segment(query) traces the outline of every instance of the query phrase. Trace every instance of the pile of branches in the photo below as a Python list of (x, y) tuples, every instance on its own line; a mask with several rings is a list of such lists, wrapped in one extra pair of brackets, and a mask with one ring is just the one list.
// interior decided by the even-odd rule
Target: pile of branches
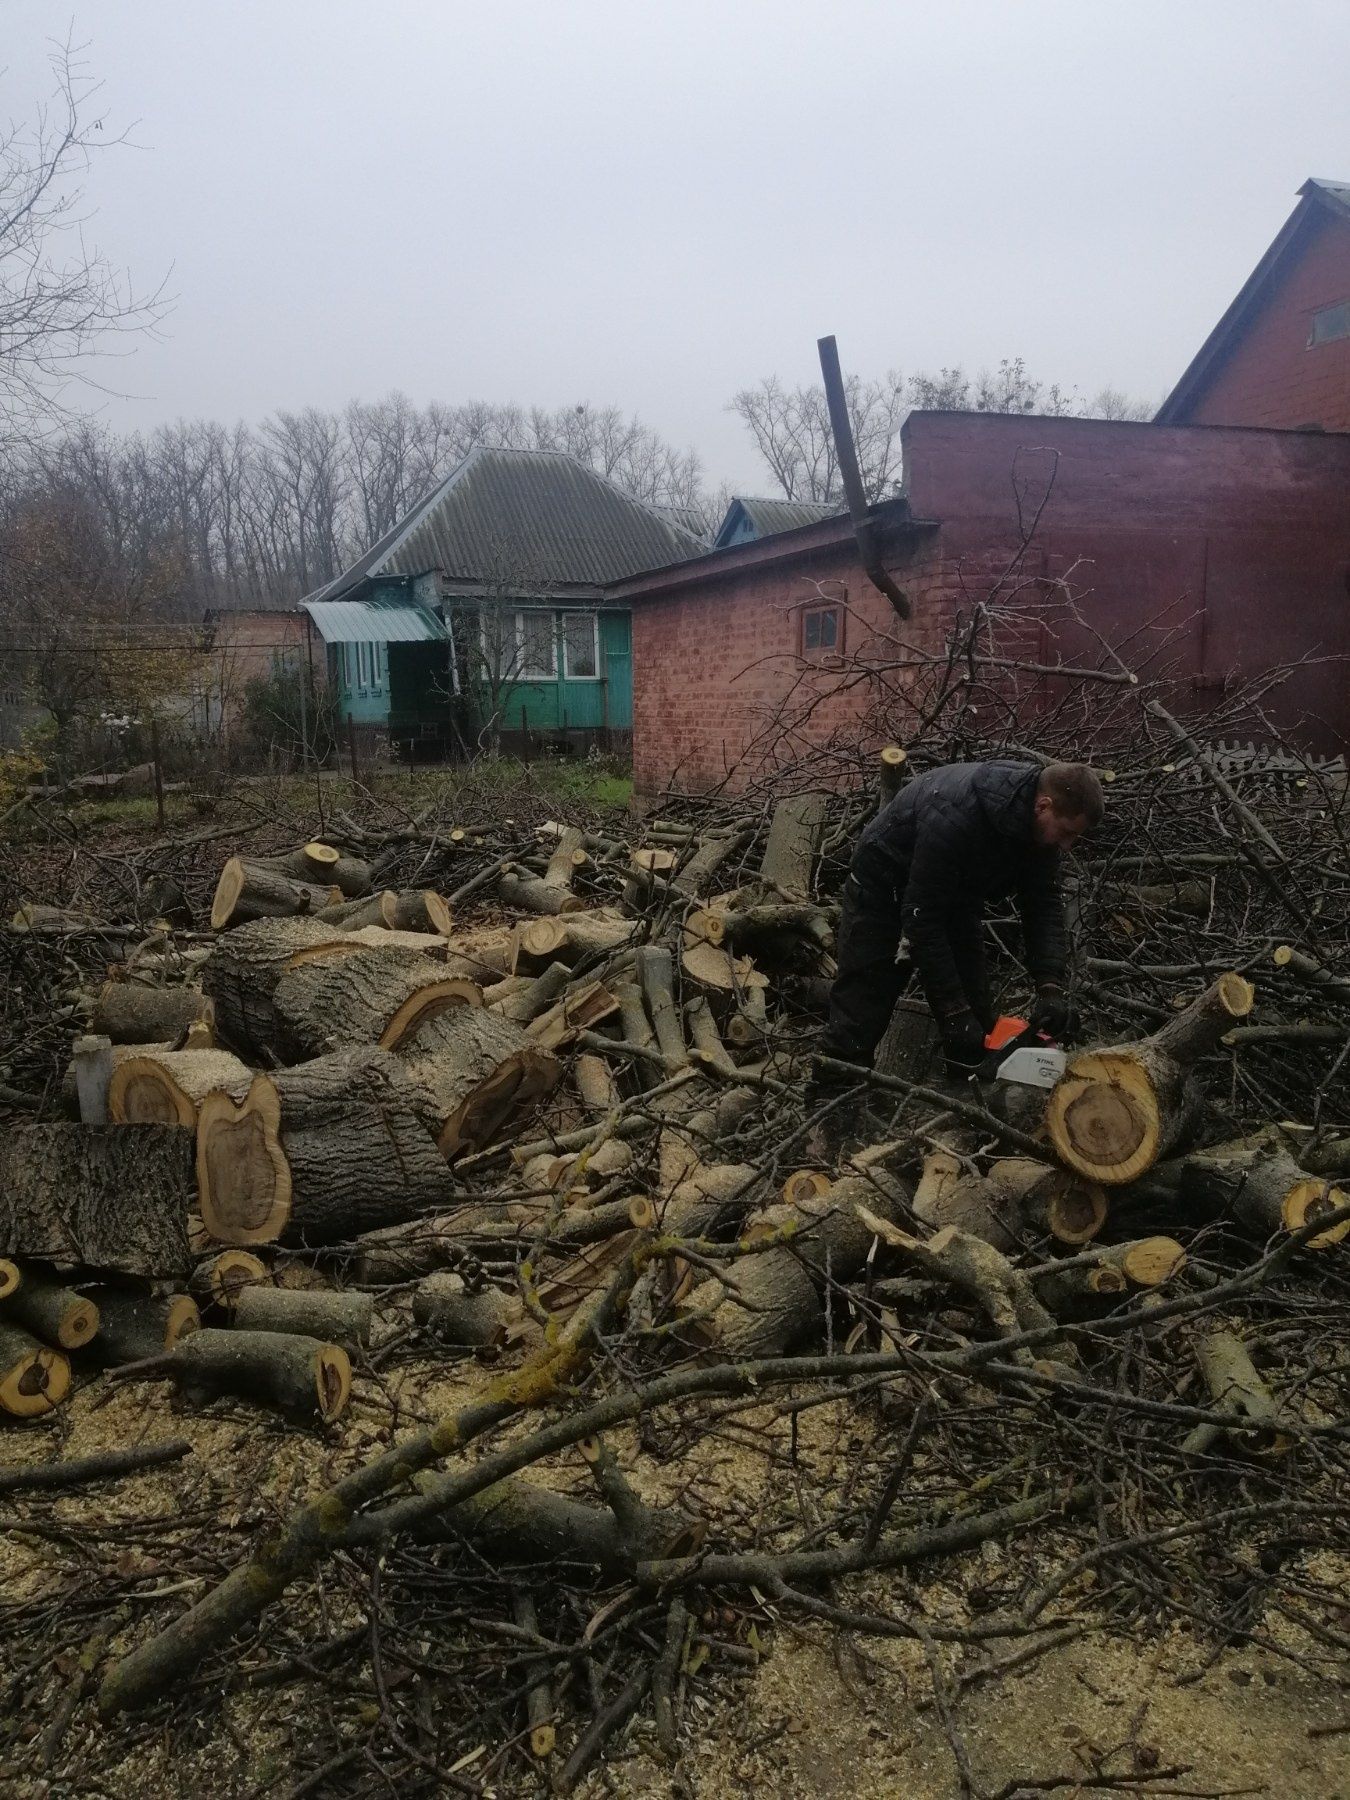
[[(965, 1690), (1087, 1631), (1191, 1630), (1202, 1657), (1254, 1643), (1340, 1684), (1348, 1373), (1339, 1347), (1347, 1305), (1350, 995), (1344, 781), (1285, 747), (1246, 760), (1216, 747), (1261, 713), (1260, 695), (1231, 696), (1203, 733), (1113, 651), (1073, 674), (1020, 666), (978, 608), (944, 657), (858, 671), (879, 695), (868, 755), (783, 718), (806, 749), (740, 794), (673, 798), (643, 823), (467, 822), (369, 809), (292, 848), (242, 852), (182, 886), (194, 928), (143, 930), (109, 983), (72, 990), (70, 1077), (20, 1092), (3, 1147), (0, 1249), (9, 1259), (4, 1388), (38, 1418), (60, 1416), (60, 1379), (174, 1383), (188, 1409), (245, 1404), (342, 1445), (356, 1391), (384, 1410), (387, 1449), (348, 1455), (295, 1506), (252, 1524), (241, 1554), (159, 1522), (157, 1566), (185, 1569), (182, 1611), (127, 1623), (125, 1576), (9, 1609), (9, 1639), (77, 1632), (99, 1645), (63, 1720), (86, 1720), (85, 1746), (127, 1744), (148, 1706), (185, 1731), (185, 1705), (308, 1679), (365, 1697), (362, 1732), (311, 1757), (304, 1791), (572, 1789), (635, 1718), (661, 1755), (681, 1757), (709, 1673), (742, 1674), (786, 1615), (917, 1645), (964, 1791), (993, 1793), (960, 1723)], [(849, 845), (863, 820), (914, 771), (957, 755), (1078, 756), (1110, 773), (1107, 825), (1068, 871), (1085, 1040), (1054, 1091), (944, 1079), (912, 1004), (868, 1077), (868, 1138), (837, 1165), (818, 1161), (805, 1094)], [(705, 1489), (700, 1456), (731, 1431), (758, 1438), (791, 1475), (763, 1502)], [(843, 1484), (812, 1493), (797, 1452), (803, 1421), (822, 1407), (854, 1418), (868, 1441)], [(921, 1594), (908, 1575), (1016, 1535), (1022, 1546), (955, 1604)], [(9, 937), (30, 956), (112, 941), (116, 919), (42, 916), (33, 901)], [(407, 1420), (392, 1376), (408, 1367), (455, 1370), (458, 1385)], [(1074, 1773), (1144, 1790), (1181, 1772), (1154, 1759)], [(32, 1488), (122, 1474), (106, 1461), (34, 1463)], [(1019, 998), (1014, 925), (991, 922), (1008, 1005)], [(35, 1703), (51, 1671), (37, 1654), (9, 1677), (14, 1698)], [(867, 1571), (893, 1571), (880, 1602), (848, 1585)], [(58, 1766), (61, 1731), (32, 1752)]]

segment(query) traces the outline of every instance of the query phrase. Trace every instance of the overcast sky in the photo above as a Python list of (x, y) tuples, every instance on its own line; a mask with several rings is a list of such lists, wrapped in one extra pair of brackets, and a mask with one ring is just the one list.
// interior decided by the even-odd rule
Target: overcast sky
[(752, 451), (725, 405), (736, 388), (774, 372), (793, 382), (816, 378), (815, 338), (836, 332), (846, 371), (978, 366), (1021, 354), (1034, 374), (1093, 392), (1107, 382), (1156, 401), (1169, 387), (1283, 222), (1306, 175), (1350, 179), (1350, 4), (1345, 0), (890, 0), (716, 0), (230, 0), (104, 0), (76, 7), (0, 0), (1, 114), (23, 116), (48, 84), (43, 41), (73, 18), (113, 126), (136, 120), (139, 148), (104, 158), (93, 182), (97, 242), (145, 283), (168, 271), (176, 305), (163, 336), (113, 372), (128, 397), (105, 404), (112, 425), (143, 427), (184, 415), (239, 419), (402, 389), (416, 400), (616, 403), (704, 456), (710, 476), (763, 490)]

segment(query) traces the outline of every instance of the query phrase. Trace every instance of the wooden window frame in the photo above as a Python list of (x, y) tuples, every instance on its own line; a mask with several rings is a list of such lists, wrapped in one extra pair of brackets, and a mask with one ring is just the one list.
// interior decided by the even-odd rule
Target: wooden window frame
[[(562, 646), (564, 678), (571, 681), (597, 681), (601, 679), (601, 652), (598, 613), (583, 609), (567, 609), (562, 612), (560, 637)], [(567, 636), (569, 620), (590, 619), (594, 670), (589, 674), (575, 674), (571, 667), (571, 651)]]
[[(811, 602), (801, 608), (798, 619), (797, 647), (800, 660), (816, 663), (825, 663), (843, 658), (846, 624), (845, 606), (843, 600), (821, 600)], [(834, 623), (835, 643), (824, 645), (818, 642), (814, 645), (808, 645), (808, 621), (832, 616)]]

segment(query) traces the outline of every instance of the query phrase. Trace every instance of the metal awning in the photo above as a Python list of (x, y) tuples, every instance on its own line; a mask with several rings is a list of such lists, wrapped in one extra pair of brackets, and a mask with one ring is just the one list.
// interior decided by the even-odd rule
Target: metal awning
[(321, 637), (329, 644), (361, 642), (450, 642), (450, 633), (439, 616), (426, 607), (410, 602), (376, 598), (364, 601), (301, 601), (302, 608), (308, 613)]

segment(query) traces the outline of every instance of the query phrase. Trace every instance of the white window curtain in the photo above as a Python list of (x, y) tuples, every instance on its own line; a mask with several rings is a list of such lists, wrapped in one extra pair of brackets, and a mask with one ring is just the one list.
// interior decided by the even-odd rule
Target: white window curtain
[(517, 611), (518, 678), (522, 680), (538, 680), (553, 679), (556, 673), (556, 633), (554, 613), (540, 609)]
[(593, 679), (599, 676), (598, 619), (596, 614), (588, 612), (566, 612), (563, 616), (563, 628), (565, 659), (565, 673), (569, 679)]

